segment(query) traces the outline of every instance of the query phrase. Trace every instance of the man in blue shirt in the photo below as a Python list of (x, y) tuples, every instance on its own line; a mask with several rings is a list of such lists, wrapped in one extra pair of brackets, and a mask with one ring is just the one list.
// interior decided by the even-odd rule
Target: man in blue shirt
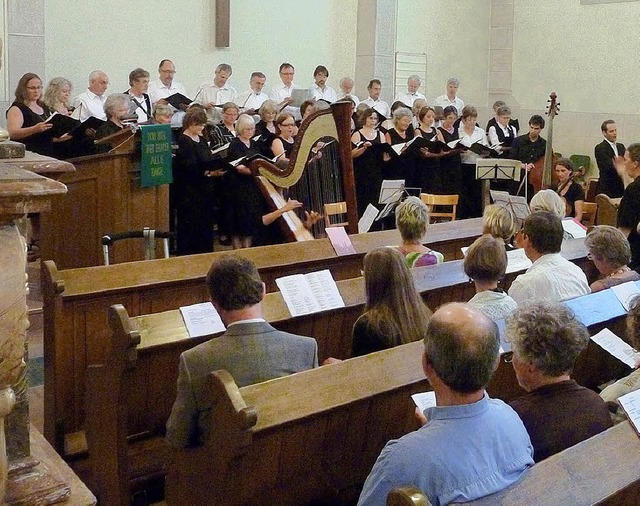
[(496, 324), (467, 304), (453, 303), (444, 306), (435, 312), (427, 327), (424, 340), (423, 369), (435, 393), (437, 406), (427, 409), (421, 418), (423, 425), (420, 429), (397, 440), (390, 441), (382, 451), (365, 483), (358, 505), (385, 505), (387, 494), (395, 487), (413, 485), (423, 490), (433, 505), (447, 504), (472, 500), (500, 491), (518, 480), (527, 468), (533, 465), (533, 449), (525, 427), (516, 413), (502, 401), (489, 398), (484, 390), (499, 362), (499, 336)]

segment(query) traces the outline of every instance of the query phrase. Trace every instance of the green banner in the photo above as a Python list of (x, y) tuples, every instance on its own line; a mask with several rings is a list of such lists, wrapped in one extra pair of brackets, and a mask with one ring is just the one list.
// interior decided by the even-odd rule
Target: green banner
[(141, 186), (146, 187), (172, 183), (173, 182), (172, 171), (172, 133), (170, 125), (162, 124), (156, 125), (141, 125)]

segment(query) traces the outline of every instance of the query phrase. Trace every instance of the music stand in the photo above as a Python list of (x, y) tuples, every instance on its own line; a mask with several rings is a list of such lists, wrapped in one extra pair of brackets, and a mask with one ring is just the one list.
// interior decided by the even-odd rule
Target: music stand
[(381, 187), (379, 198), (379, 204), (384, 204), (384, 208), (379, 213), (374, 221), (379, 221), (384, 219), (391, 215), (391, 214), (407, 194), (407, 190), (405, 187), (405, 180), (383, 180)]
[(518, 221), (519, 227), (521, 227), (526, 217), (531, 213), (526, 198), (521, 196), (512, 195), (507, 192), (490, 190), (491, 197), (494, 204), (507, 209), (511, 211), (513, 215)]
[(517, 160), (505, 159), (488, 159), (478, 158), (476, 161), (476, 179), (482, 181), (482, 197), (483, 209), (489, 204), (490, 190), (490, 180), (503, 180), (520, 181), (521, 162)]

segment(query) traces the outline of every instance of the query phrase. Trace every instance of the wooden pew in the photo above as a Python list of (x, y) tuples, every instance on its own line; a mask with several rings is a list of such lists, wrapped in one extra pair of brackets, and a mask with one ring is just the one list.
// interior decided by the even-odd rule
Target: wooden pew
[[(454, 504), (473, 506), (503, 506), (533, 504), (537, 506), (584, 505), (635, 506), (640, 503), (640, 470), (637, 465), (637, 456), (640, 451), (640, 440), (629, 423), (624, 422), (534, 465), (517, 483), (500, 492), (472, 501)], [(389, 495), (394, 506), (413, 506), (430, 504), (424, 494), (416, 487), (406, 487), (402, 489), (394, 489)]]
[[(56, 404), (56, 399), (69, 399), (83, 391), (85, 369), (87, 365), (103, 363), (108, 350), (109, 334), (107, 318), (107, 307), (121, 302), (132, 316), (160, 312), (207, 300), (208, 296), (204, 280), (212, 261), (219, 253), (208, 254), (98, 267), (58, 271), (54, 262), (43, 262), (41, 275), (44, 311), (45, 388), (47, 392), (45, 404), (45, 437), (61, 452), (60, 437), (57, 445), (55, 425), (59, 425), (58, 434), (78, 430), (82, 414), (74, 409), (73, 400), (64, 407)], [(337, 258), (327, 238), (311, 242), (246, 249), (240, 253), (255, 262), (263, 278), (271, 288), (275, 290), (275, 278), (284, 275), (330, 268), (336, 279), (346, 279), (360, 276), (363, 255), (375, 247), (399, 243), (398, 231), (393, 230), (352, 236), (357, 254)], [(481, 220), (459, 220), (455, 228), (449, 223), (430, 225), (428, 244), (445, 252), (453, 243), (458, 254), (461, 245), (469, 244), (480, 234)]]

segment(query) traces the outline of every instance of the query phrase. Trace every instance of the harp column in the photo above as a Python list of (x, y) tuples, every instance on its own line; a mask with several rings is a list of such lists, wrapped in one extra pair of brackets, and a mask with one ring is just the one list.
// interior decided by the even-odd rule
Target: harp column
[(390, 104), (393, 100), (393, 92), (395, 77), (396, 20), (397, 6), (397, 0), (358, 0), (355, 80), (356, 86), (355, 92), (359, 97), (366, 98), (368, 95), (366, 87), (370, 79), (377, 78), (382, 82), (382, 89), (381, 98)]

